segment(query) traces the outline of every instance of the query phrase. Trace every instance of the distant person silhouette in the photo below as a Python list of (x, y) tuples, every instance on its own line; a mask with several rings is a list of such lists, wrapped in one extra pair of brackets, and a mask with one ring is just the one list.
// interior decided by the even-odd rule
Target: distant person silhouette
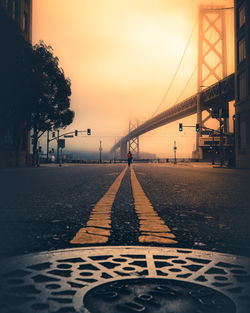
[(129, 168), (132, 161), (133, 157), (131, 152), (129, 151), (127, 155), (128, 164)]

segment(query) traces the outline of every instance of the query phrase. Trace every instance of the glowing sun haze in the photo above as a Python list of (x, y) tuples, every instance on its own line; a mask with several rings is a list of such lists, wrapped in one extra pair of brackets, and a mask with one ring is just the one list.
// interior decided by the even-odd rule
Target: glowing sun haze
[[(72, 87), (71, 107), (76, 113), (74, 122), (67, 130), (91, 128), (93, 136), (86, 138), (67, 139), (67, 148), (97, 150), (99, 146), (99, 140), (103, 141), (104, 150), (108, 151), (115, 142), (115, 136), (119, 137), (127, 133), (129, 118), (137, 118), (141, 121), (151, 117), (161, 101), (167, 89), (185, 48), (189, 36), (197, 18), (199, 3), (211, 4), (211, 0), (207, 1), (193, 0), (37, 0), (33, 2), (33, 45), (41, 39), (53, 47), (55, 55), (59, 57), (60, 65), (65, 70), (65, 75), (71, 79)], [(177, 140), (181, 146), (178, 152), (183, 156), (190, 156), (196, 136), (190, 131), (184, 134), (178, 134), (178, 121), (147, 134), (141, 137), (141, 150), (149, 152), (154, 152), (161, 156), (172, 156), (173, 139)], [(197, 63), (197, 26), (196, 31), (192, 37), (191, 42), (173, 89), (159, 111), (161, 111), (173, 105)], [(196, 92), (196, 82), (195, 77), (183, 97), (189, 96)], [(233, 6), (233, 0), (215, 0), (216, 5)], [(190, 117), (182, 121), (195, 122), (195, 117)], [(232, 64), (229, 72), (234, 70)]]

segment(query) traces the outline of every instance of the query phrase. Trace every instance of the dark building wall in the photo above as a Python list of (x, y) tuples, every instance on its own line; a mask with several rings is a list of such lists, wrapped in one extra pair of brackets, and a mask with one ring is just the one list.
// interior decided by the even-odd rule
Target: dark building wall
[[(1, 61), (4, 65), (5, 71), (3, 71), (5, 77), (2, 79), (11, 81), (11, 83), (15, 81), (14, 77), (15, 75), (14, 66), (11, 66), (11, 63), (14, 63), (13, 56), (15, 56), (14, 49), (18, 50), (22, 45), (21, 41), (27, 41), (31, 43), (32, 37), (32, 0), (0, 0), (1, 20), (2, 34), (1, 39), (3, 46), (1, 49), (0, 54)], [(26, 127), (27, 121), (23, 120), (17, 125), (16, 121), (9, 122), (5, 122), (5, 118), (2, 116), (0, 120), (0, 167), (6, 167), (18, 165), (23, 166), (27, 163), (27, 158), (29, 160), (30, 134)], [(3, 106), (7, 107), (11, 105), (9, 100), (0, 98), (0, 106)], [(17, 136), (20, 140), (18, 148), (16, 148)], [(6, 64), (10, 64), (9, 70)], [(7, 112), (4, 109), (0, 112)], [(12, 90), (8, 91), (11, 95)], [(3, 88), (5, 84), (1, 84)], [(14, 93), (15, 88), (13, 88)]]
[(0, 0), (0, 2), (3, 8), (8, 15), (16, 22), (24, 37), (27, 41), (31, 42), (32, 38), (32, 0)]
[(235, 47), (236, 53), (235, 76), (236, 104), (235, 102), (236, 110), (235, 132), (236, 144), (236, 166), (240, 168), (250, 168), (250, 0), (235, 0), (235, 41), (236, 39)]

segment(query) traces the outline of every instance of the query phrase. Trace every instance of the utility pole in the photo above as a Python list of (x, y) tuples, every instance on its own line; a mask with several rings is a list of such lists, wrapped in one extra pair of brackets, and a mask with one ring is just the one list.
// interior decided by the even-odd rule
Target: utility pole
[(59, 165), (59, 128), (57, 131), (57, 162)]
[(46, 159), (48, 164), (49, 158), (48, 159), (49, 150), (49, 129), (47, 132), (47, 154)]
[[(52, 139), (49, 139), (49, 135), (48, 134), (47, 141), (47, 154), (48, 156), (48, 152), (49, 142), (55, 140), (57, 141), (57, 156), (56, 160), (59, 165), (60, 163), (60, 153), (59, 149), (65, 147), (65, 140), (59, 139), (59, 138), (63, 136), (63, 137), (68, 138), (73, 138), (73, 135), (74, 133), (76, 137), (78, 133), (87, 133), (87, 135), (91, 135), (91, 130), (90, 128), (86, 130), (77, 130), (65, 133), (60, 135), (59, 130), (58, 128), (57, 131), (57, 136), (55, 136), (55, 132), (53, 130), (52, 135)], [(61, 160), (62, 158), (62, 152), (61, 154)], [(60, 146), (59, 144), (60, 142)]]
[(60, 153), (59, 166), (60, 168), (62, 165), (62, 148), (60, 148)]
[(197, 159), (201, 159), (201, 151), (199, 146), (200, 144), (200, 140), (202, 125), (202, 119), (201, 102), (200, 100), (201, 96), (201, 89), (200, 85), (198, 88), (197, 101), (197, 124), (199, 124), (200, 131), (197, 131), (196, 138), (196, 157)]
[(100, 145), (99, 149), (100, 153), (99, 163), (101, 164), (102, 162), (102, 141), (100, 141)]
[(212, 130), (212, 165), (216, 164), (215, 163), (215, 152), (214, 137), (214, 130)]
[(174, 148), (173, 146), (174, 152), (174, 164), (176, 164), (176, 149), (177, 151), (176, 141), (174, 141)]
[(220, 108), (219, 111), (219, 115), (220, 131), (220, 152), (221, 166), (225, 165), (224, 164), (224, 144), (223, 140), (224, 142), (223, 130), (222, 113), (222, 108)]

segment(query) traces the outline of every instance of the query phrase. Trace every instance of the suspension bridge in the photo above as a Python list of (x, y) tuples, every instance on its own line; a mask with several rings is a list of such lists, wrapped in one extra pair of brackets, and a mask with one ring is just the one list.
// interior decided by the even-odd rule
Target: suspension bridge
[[(226, 34), (226, 18), (225, 11), (234, 9), (213, 5), (200, 5), (198, 17), (198, 61), (184, 88), (181, 92), (175, 104), (171, 107), (158, 114), (159, 109), (165, 100), (174, 82), (186, 53), (195, 29), (197, 21), (192, 30), (175, 73), (161, 102), (151, 118), (139, 125), (130, 122), (129, 132), (112, 146), (111, 153), (120, 149), (120, 157), (125, 158), (129, 149), (132, 151), (135, 157), (139, 158), (139, 136), (157, 128), (194, 114), (197, 114), (197, 119), (200, 129), (197, 133), (196, 144), (196, 149), (193, 153), (193, 157), (199, 159), (203, 158), (209, 148), (202, 140), (202, 129), (205, 129), (205, 122), (210, 118), (216, 118), (220, 123), (220, 132), (229, 135), (228, 120), (228, 102), (235, 99), (235, 90), (234, 73), (227, 76), (227, 57)], [(178, 101), (188, 86), (195, 73), (197, 73), (197, 93), (186, 99)], [(220, 145), (225, 147), (225, 138), (220, 137)], [(206, 118), (202, 119), (202, 112), (206, 110), (209, 114)], [(232, 153), (233, 145), (229, 143), (228, 145)], [(213, 63), (209, 63), (212, 55)], [(209, 86), (204, 89), (201, 88), (205, 86)], [(207, 142), (210, 142), (208, 137)], [(223, 152), (219, 151), (220, 155)]]

